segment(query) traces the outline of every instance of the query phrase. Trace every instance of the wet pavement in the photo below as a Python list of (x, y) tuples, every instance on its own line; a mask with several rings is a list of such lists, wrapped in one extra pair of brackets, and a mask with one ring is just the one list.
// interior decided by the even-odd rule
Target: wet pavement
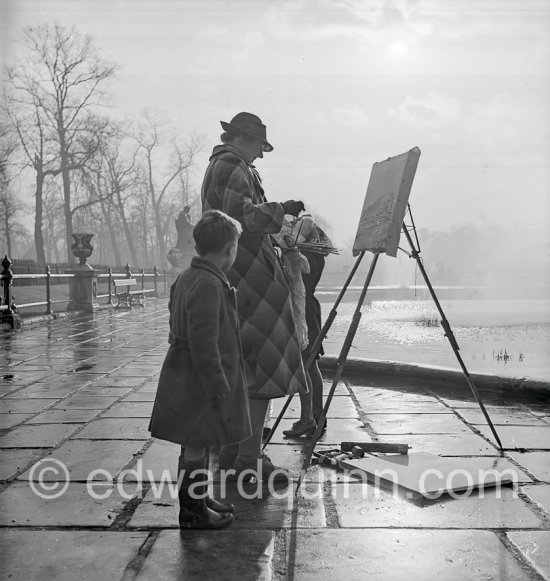
[[(374, 441), (408, 443), (412, 452), (422, 452), (468, 461), (474, 470), (495, 470), (513, 474), (513, 485), (430, 499), (412, 498), (326, 467), (310, 466), (299, 497), (286, 486), (249, 485), (242, 490), (220, 478), (213, 456), (213, 493), (231, 499), (238, 511), (232, 527), (218, 532), (180, 531), (177, 526), (176, 470), (178, 446), (149, 438), (147, 427), (160, 369), (166, 350), (168, 316), (165, 298), (130, 311), (103, 311), (0, 332), (2, 367), (0, 387), (0, 579), (112, 580), (179, 579), (351, 580), (550, 579), (550, 405), (547, 394), (515, 402), (511, 396), (484, 396), (490, 415), (507, 451), (501, 457), (476, 403), (464, 392), (457, 393), (431, 385), (378, 384), (375, 377), (340, 381), (329, 412), (328, 430), (318, 445), (333, 447), (344, 441)], [(303, 442), (286, 440), (281, 434), (299, 415), (299, 402), (296, 397), (267, 451), (273, 462), (298, 474), (303, 458)], [(274, 400), (270, 417), (276, 417), (284, 401)]]

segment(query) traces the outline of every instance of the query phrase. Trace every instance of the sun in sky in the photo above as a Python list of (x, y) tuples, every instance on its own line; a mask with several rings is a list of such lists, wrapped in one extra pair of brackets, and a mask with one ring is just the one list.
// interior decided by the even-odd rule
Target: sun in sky
[(398, 40), (390, 43), (390, 53), (393, 57), (402, 58), (408, 54), (409, 50), (407, 43), (403, 41)]

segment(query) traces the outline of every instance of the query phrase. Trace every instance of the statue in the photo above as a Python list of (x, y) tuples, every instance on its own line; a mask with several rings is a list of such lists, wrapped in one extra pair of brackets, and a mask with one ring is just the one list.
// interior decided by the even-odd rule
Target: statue
[(175, 221), (177, 236), (176, 246), (170, 250), (167, 255), (167, 259), (171, 263), (174, 270), (181, 271), (189, 266), (192, 258), (195, 254), (194, 250), (195, 244), (192, 234), (194, 226), (191, 222), (190, 215), (190, 206), (184, 206), (184, 209), (179, 214)]

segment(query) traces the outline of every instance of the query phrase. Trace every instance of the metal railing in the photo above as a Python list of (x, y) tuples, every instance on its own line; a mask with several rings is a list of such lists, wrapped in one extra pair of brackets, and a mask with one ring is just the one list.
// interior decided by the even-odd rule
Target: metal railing
[[(6, 256), (1, 262), (2, 268), (0, 279), (3, 289), (0, 295), (0, 313), (2, 317), (16, 313), (21, 309), (45, 306), (46, 315), (53, 314), (53, 305), (62, 303), (67, 304), (68, 298), (52, 300), (52, 287), (56, 281), (66, 280), (69, 284), (77, 275), (73, 273), (52, 274), (50, 266), (46, 265), (42, 274), (14, 274), (11, 268), (12, 261)], [(160, 271), (157, 266), (153, 267), (152, 272), (148, 273), (141, 267), (139, 274), (133, 274), (131, 266), (127, 264), (124, 269), (124, 273), (114, 273), (110, 266), (107, 271), (96, 274), (97, 282), (106, 281), (108, 285), (108, 293), (97, 294), (97, 286), (94, 284), (94, 299), (107, 299), (107, 304), (112, 306), (114, 293), (112, 280), (117, 279), (134, 278), (141, 283), (141, 293), (151, 295), (155, 297), (160, 297), (159, 286), (163, 285), (163, 292), (167, 293), (167, 271)], [(13, 292), (13, 281), (30, 281), (19, 285), (19, 287), (34, 286), (34, 281), (44, 281), (45, 289), (45, 300), (21, 303), (16, 304)], [(146, 282), (152, 280), (153, 288), (145, 288)]]

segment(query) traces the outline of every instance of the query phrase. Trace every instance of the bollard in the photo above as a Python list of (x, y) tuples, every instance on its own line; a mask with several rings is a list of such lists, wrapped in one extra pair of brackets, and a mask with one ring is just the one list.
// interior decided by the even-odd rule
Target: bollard
[(45, 269), (46, 277), (46, 314), (49, 315), (53, 313), (52, 309), (51, 292), (50, 284), (51, 282), (51, 274), (49, 265), (46, 265)]
[(113, 281), (112, 273), (112, 269), (110, 266), (108, 269), (108, 305), (112, 305), (112, 279)]
[(9, 324), (12, 329), (21, 326), (21, 318), (17, 312), (17, 309), (13, 298), (11, 294), (11, 288), (14, 276), (11, 267), (12, 262), (6, 254), (5, 257), (1, 262), (3, 269), (0, 275), (0, 279), (3, 285), (3, 299), (4, 307), (1, 311), (1, 322)]
[(153, 269), (154, 277), (154, 290), (153, 295), (156, 299), (160, 297), (158, 290), (159, 268), (155, 265)]

